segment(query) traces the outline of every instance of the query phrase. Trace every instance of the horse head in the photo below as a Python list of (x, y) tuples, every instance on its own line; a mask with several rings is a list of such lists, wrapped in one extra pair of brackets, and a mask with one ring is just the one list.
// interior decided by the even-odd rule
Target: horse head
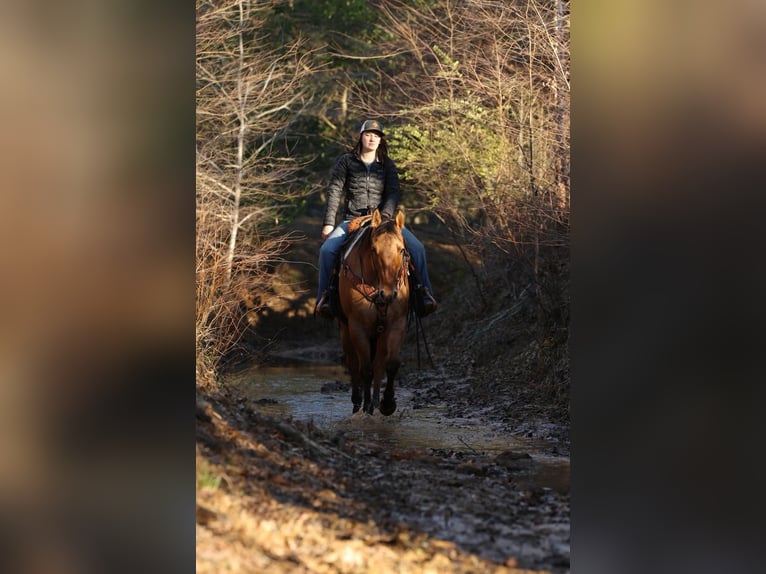
[(384, 220), (379, 210), (373, 212), (371, 223), (370, 244), (371, 257), (377, 280), (375, 302), (379, 305), (386, 305), (396, 299), (406, 279), (409, 258), (401, 231), (404, 225), (404, 214), (401, 209), (397, 209), (395, 218)]

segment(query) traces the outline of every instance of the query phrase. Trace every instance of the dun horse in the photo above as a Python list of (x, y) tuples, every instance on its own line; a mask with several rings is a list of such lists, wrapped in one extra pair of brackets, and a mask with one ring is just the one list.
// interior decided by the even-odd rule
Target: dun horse
[[(373, 213), (369, 229), (362, 229), (363, 236), (342, 254), (339, 282), (339, 296), (341, 308), (347, 320), (341, 323), (341, 342), (351, 376), (353, 413), (361, 408), (370, 415), (377, 407), (383, 415), (390, 415), (395, 411), (394, 378), (400, 366), (400, 350), (406, 332), (409, 292), (408, 278), (409, 257), (401, 232), (404, 222), (404, 213), (398, 209), (395, 219), (383, 221), (377, 208)], [(387, 379), (382, 401), (380, 399), (380, 387), (384, 372)]]

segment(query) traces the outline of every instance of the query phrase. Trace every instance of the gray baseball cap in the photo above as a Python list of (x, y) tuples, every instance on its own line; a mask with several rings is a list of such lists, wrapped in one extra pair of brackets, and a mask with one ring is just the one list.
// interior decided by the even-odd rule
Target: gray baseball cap
[(384, 135), (382, 124), (376, 120), (367, 120), (362, 123), (360, 130), (360, 134), (366, 131), (373, 131), (377, 132), (381, 135)]

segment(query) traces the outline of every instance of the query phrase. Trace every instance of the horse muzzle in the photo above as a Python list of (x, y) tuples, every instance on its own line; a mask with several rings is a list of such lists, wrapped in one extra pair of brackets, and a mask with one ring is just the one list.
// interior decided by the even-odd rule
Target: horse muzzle
[(385, 305), (389, 304), (396, 299), (398, 294), (397, 290), (393, 291), (390, 297), (386, 297), (385, 291), (381, 289), (377, 294), (374, 299), (374, 303), (379, 306)]

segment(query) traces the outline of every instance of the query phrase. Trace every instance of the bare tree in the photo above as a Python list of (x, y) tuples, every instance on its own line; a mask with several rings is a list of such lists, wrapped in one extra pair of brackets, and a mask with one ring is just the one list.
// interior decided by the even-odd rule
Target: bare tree
[(243, 332), (243, 316), (240, 307), (285, 247), (287, 239), (273, 232), (281, 210), (296, 194), (290, 190), (290, 177), (300, 168), (291, 157), (288, 129), (304, 110), (308, 100), (304, 82), (311, 74), (310, 61), (298, 42), (281, 46), (266, 40), (265, 25), (273, 2), (260, 0), (197, 0), (197, 137), (196, 146), (197, 200), (197, 325), (198, 375), (209, 379), (217, 360), (232, 348)]
[(407, 104), (385, 110), (398, 127), (391, 130), (392, 152), (409, 185), (419, 191), (421, 205), (457, 229), (473, 235), (478, 242), (495, 246), (525, 272), (541, 307), (550, 309), (545, 292), (560, 291), (562, 278), (550, 279), (547, 269), (557, 267), (568, 255), (569, 190), (568, 164), (569, 140), (568, 3), (561, 0), (443, 0), (414, 3), (401, 0), (388, 0), (380, 5), (385, 27), (394, 38), (380, 49), (386, 53), (407, 52), (395, 57), (396, 66), (379, 67), (383, 79), (378, 91), (359, 92), (354, 96), (363, 109), (385, 101), (384, 92), (390, 91)]
[[(397, 149), (401, 146), (400, 164), (422, 191), (427, 205), (454, 220), (481, 225), (489, 218), (491, 227), (504, 230), (503, 209), (536, 196), (541, 204), (568, 209), (568, 179), (561, 176), (561, 158), (568, 159), (568, 16), (564, 8), (556, 9), (560, 3), (532, 0), (525, 2), (478, 0), (417, 3), (389, 0), (381, 6), (386, 28), (395, 36), (392, 46), (407, 46), (409, 55), (388, 79), (384, 89), (395, 90), (409, 105), (389, 110), (405, 127), (397, 132)], [(367, 93), (358, 97), (366, 107), (380, 98), (380, 94)]]

